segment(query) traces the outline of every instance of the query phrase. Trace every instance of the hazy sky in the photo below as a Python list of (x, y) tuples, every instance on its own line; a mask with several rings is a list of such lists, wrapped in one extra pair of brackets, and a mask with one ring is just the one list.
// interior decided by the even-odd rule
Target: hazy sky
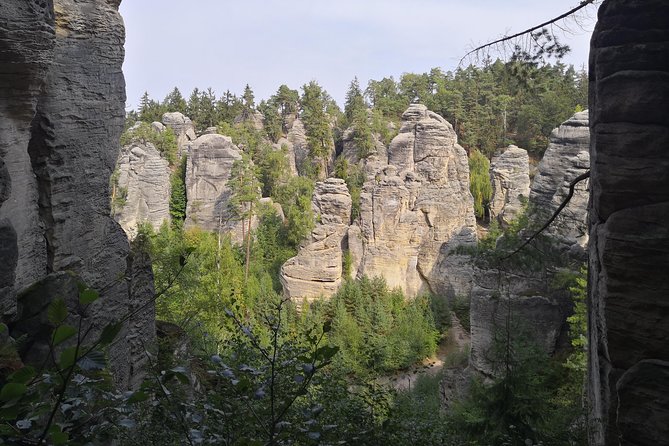
[[(248, 82), (258, 99), (270, 97), (283, 82), (293, 89), (315, 79), (341, 104), (350, 81), (357, 75), (363, 88), (369, 79), (379, 79), (393, 75), (396, 79), (404, 72), (423, 73), (436, 66), (445, 70), (454, 69), (467, 50), (507, 33), (514, 33), (558, 15), (578, 4), (578, 0), (240, 0), (123, 0), (121, 10), (126, 26), (126, 59), (124, 67), (127, 83), (128, 107), (135, 107), (145, 89), (155, 99), (161, 99), (176, 85), (187, 98), (194, 87), (212, 87), (219, 95), (228, 89), (239, 95)], [(580, 21), (581, 25), (569, 24), (571, 34), (562, 39), (573, 48), (567, 60), (578, 68), (587, 63), (588, 44), (596, 13), (592, 8)]]

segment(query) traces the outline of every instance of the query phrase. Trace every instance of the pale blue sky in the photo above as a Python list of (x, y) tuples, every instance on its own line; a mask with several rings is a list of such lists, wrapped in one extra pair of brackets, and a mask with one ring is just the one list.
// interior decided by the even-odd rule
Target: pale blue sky
[[(123, 0), (121, 7), (127, 32), (125, 70), (129, 107), (135, 107), (145, 89), (154, 99), (161, 99), (176, 85), (187, 98), (194, 87), (212, 87), (219, 95), (228, 89), (239, 95), (247, 82), (253, 89), (257, 99), (270, 97), (283, 82), (295, 89), (315, 78), (341, 105), (350, 81), (357, 75), (364, 89), (368, 80), (392, 76), (397, 79), (403, 72), (425, 72), (436, 66), (445, 70), (454, 69), (467, 50), (507, 33), (514, 33), (558, 15), (576, 5), (578, 0), (247, 0), (240, 1), (222, 0)], [(594, 7), (580, 21), (582, 26), (569, 23), (571, 34), (562, 39), (573, 48), (567, 60), (578, 68), (587, 63), (588, 44), (595, 14)]]

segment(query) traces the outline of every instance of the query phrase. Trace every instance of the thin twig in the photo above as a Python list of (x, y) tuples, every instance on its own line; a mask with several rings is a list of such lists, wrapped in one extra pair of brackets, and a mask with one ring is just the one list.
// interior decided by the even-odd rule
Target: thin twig
[(598, 0), (583, 0), (579, 5), (564, 13), (559, 16), (547, 21), (533, 27), (512, 35), (503, 37), (499, 39), (480, 46), (466, 53), (460, 60), (458, 64), (459, 66), (469, 56), (483, 49), (505, 42), (532, 32), (559, 21), (569, 16), (591, 4)]

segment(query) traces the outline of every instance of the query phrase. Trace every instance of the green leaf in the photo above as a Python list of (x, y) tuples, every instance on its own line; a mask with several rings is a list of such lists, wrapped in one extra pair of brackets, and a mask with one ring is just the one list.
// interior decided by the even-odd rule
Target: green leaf
[(339, 347), (322, 346), (316, 350), (315, 355), (316, 359), (323, 361), (327, 361), (333, 358), (339, 350)]
[(53, 425), (49, 430), (50, 435), (52, 441), (54, 445), (62, 445), (67, 444), (69, 438), (69, 434), (62, 432), (61, 428), (57, 425)]
[(99, 294), (96, 290), (89, 288), (87, 288), (82, 291), (80, 289), (79, 298), (79, 302), (83, 305), (91, 304), (91, 303), (95, 301), (99, 298)]
[(3, 386), (0, 392), (0, 401), (9, 401), (13, 399), (21, 397), (27, 390), (27, 385), (20, 383), (15, 383), (11, 382), (13, 383), (8, 383)]
[(107, 325), (103, 330), (99, 338), (98, 343), (103, 346), (107, 345), (112, 343), (119, 333), (122, 327), (122, 323), (118, 322), (114, 322)]
[(323, 333), (327, 333), (331, 331), (332, 327), (332, 322), (331, 320), (327, 320), (323, 325)]
[(6, 324), (2, 323), (0, 323), (0, 334), (1, 334), (8, 330), (8, 328)]
[(83, 370), (87, 371), (102, 370), (106, 367), (106, 359), (104, 353), (100, 351), (93, 350), (85, 356), (81, 358), (77, 361), (78, 366)]
[(35, 369), (31, 366), (26, 366), (13, 373), (8, 377), (8, 381), (13, 383), (26, 384), (32, 380), (36, 374)]
[(74, 365), (76, 360), (75, 356), (76, 354), (76, 347), (70, 347), (61, 352), (59, 359), (59, 365), (61, 369), (66, 369)]
[(17, 404), (12, 406), (0, 409), (0, 420), (8, 421), (12, 421), (16, 419), (18, 416), (20, 408), (21, 409), (20, 405)]
[(61, 325), (53, 332), (52, 341), (53, 345), (56, 346), (60, 344), (70, 338), (76, 335), (77, 331), (75, 328), (69, 325)]
[(48, 319), (52, 324), (57, 325), (61, 324), (68, 316), (68, 310), (66, 305), (63, 299), (55, 299), (49, 306), (47, 311)]
[(148, 399), (148, 394), (142, 391), (138, 391), (133, 393), (127, 401), (128, 404), (132, 404), (142, 402)]

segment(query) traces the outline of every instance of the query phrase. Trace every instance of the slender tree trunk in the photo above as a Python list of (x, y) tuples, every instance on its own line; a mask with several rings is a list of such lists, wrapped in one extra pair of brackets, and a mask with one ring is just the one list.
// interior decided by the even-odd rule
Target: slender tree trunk
[(250, 256), (251, 234), (251, 229), (253, 210), (253, 205), (252, 201), (249, 205), (248, 223), (248, 227), (246, 245), (246, 251), (245, 274), (245, 281), (249, 281), (248, 280), (250, 261)]

